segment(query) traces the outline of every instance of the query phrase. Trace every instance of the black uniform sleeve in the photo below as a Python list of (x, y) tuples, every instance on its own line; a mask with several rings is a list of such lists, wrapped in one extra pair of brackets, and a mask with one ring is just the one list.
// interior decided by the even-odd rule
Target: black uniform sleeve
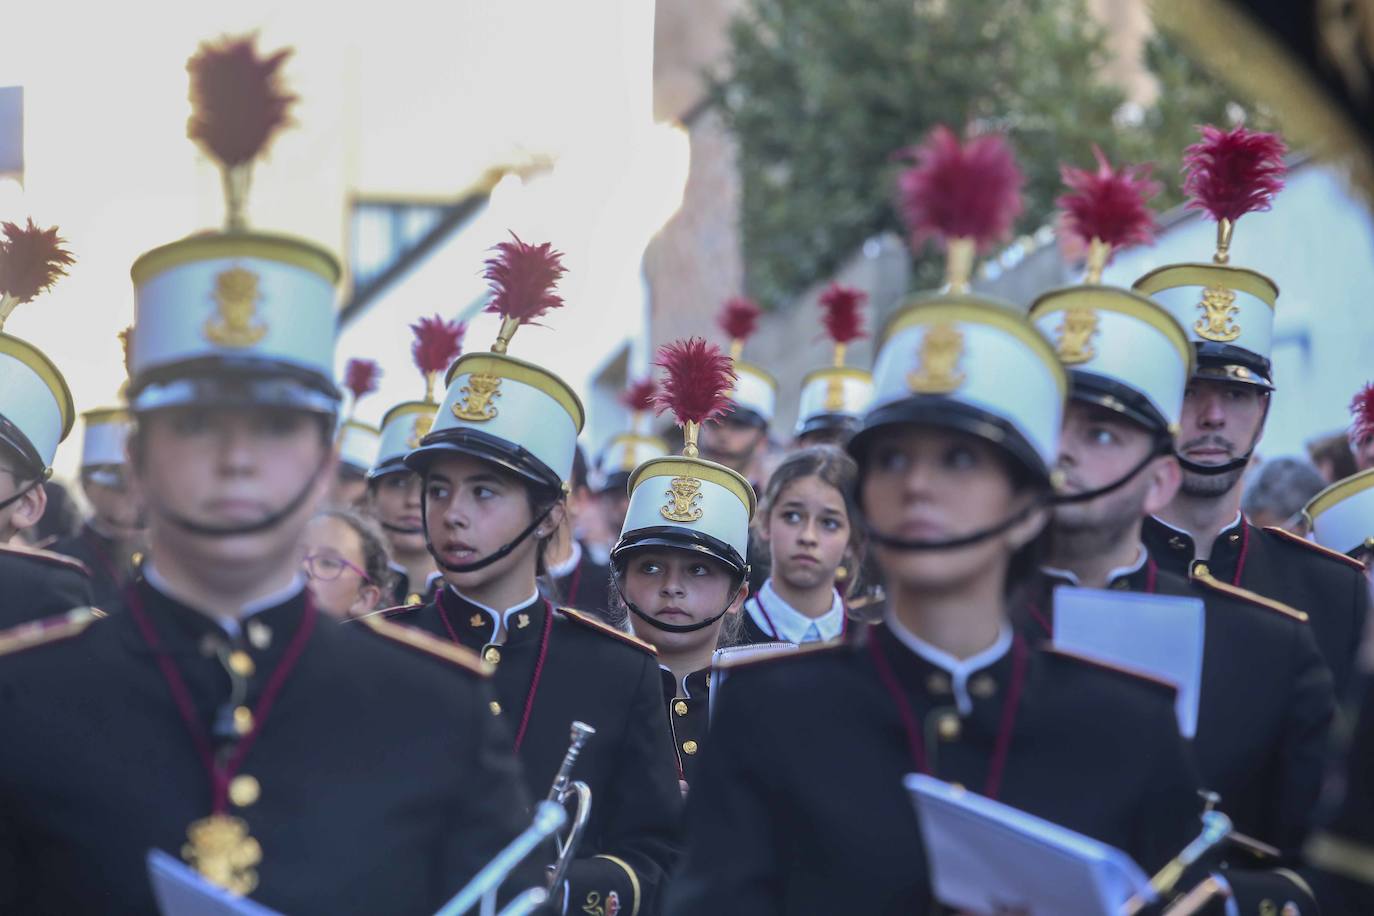
[[(490, 710), (494, 696), (487, 682), (473, 682), (460, 731), (464, 758), (455, 769), (453, 826), (440, 853), (439, 873), (441, 889), (435, 909), (446, 902), (531, 822), (531, 808), (510, 735), (501, 719)], [(500, 896), (503, 900), (545, 882), (543, 866), (552, 859), (552, 850), (527, 858), (504, 883)]]
[(648, 916), (655, 912), (667, 878), (675, 866), (679, 852), (682, 801), (672, 740), (662, 706), (662, 689), (659, 670), (652, 656), (644, 654), (638, 678), (629, 691), (630, 707), (625, 730), (616, 743), (618, 764), (611, 782), (617, 790), (608, 797), (596, 796), (592, 802), (606, 811), (604, 831), (597, 839), (599, 854), (573, 860), (568, 871), (569, 912), (595, 912), (613, 893), (620, 902), (619, 911), (626, 916)]
[(737, 672), (720, 690), (711, 729), (711, 738), (691, 789), (686, 811), (687, 838), (682, 867), (670, 887), (664, 913), (685, 916), (732, 912), (762, 915), (783, 913), (785, 880), (781, 855), (787, 833), (778, 813), (787, 810), (767, 776), (778, 769), (770, 765), (769, 754), (777, 745), (766, 732), (769, 720), (753, 707), (760, 701), (743, 672)]
[(1275, 839), (1286, 859), (1296, 855), (1312, 826), (1312, 814), (1317, 805), (1328, 760), (1330, 731), (1335, 712), (1335, 697), (1332, 676), (1317, 647), (1310, 628), (1303, 623), (1293, 626), (1292, 654), (1293, 688), (1288, 694), (1281, 735), (1277, 743), (1279, 750), (1278, 796), (1274, 801), (1278, 817)]
[(1189, 747), (1180, 734), (1172, 704), (1152, 704), (1147, 711), (1143, 709), (1138, 724), (1140, 733), (1155, 750), (1149, 783), (1137, 822), (1138, 826), (1133, 846), (1138, 856), (1138, 862), (1147, 874), (1153, 875), (1169, 862), (1197, 836), (1202, 826), (1199, 816), (1203, 806), (1199, 793), (1200, 778)]

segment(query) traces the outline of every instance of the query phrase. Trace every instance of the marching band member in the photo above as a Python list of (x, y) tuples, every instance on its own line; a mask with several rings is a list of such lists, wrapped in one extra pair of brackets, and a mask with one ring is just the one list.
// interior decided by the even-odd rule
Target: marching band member
[(1184, 473), (1182, 485), (1174, 499), (1146, 522), (1143, 541), (1160, 568), (1185, 577), (1200, 565), (1216, 580), (1266, 596), (1307, 614), (1319, 648), (1332, 671), (1338, 700), (1348, 696), (1355, 656), (1363, 632), (1370, 599), (1359, 563), (1279, 528), (1256, 529), (1240, 512), (1243, 476), (1262, 433), (1273, 388), (1270, 358), (1277, 286), (1261, 273), (1229, 263), (1234, 222), (1247, 212), (1266, 208), (1282, 185), (1284, 145), (1277, 137), (1239, 127), (1226, 131), (1204, 126), (1202, 141), (1187, 150), (1185, 190), (1196, 207), (1218, 222), (1218, 245), (1211, 263), (1167, 265), (1138, 278), (1133, 288), (1163, 306), (1187, 332), (1196, 350), (1196, 366), (1185, 396), (1177, 449)]
[(672, 343), (660, 349), (659, 362), (669, 373), (661, 403), (673, 412), (685, 435), (683, 455), (654, 457), (639, 465), (630, 476), (630, 505), (621, 537), (612, 552), (613, 575), (619, 603), (629, 612), (632, 631), (658, 649), (663, 691), (683, 782), (691, 783), (705, 743), (709, 706), (708, 690), (712, 656), (724, 630), (737, 626), (741, 604), (747, 592), (747, 555), (749, 526), (755, 507), (754, 491), (745, 478), (723, 466), (698, 457), (697, 437), (703, 425), (714, 421), (729, 408), (728, 395), (733, 379), (730, 359), (698, 337)]
[[(967, 292), (974, 250), (1005, 233), (1019, 207), (1020, 172), (999, 137), (985, 136), (963, 143), (943, 127), (917, 152), (918, 165), (902, 178), (915, 236), (937, 232), (949, 243), (949, 288), (942, 294), (917, 298), (894, 315), (880, 339), (873, 404), (849, 449), (859, 464), (860, 513), (887, 586), (887, 616), (849, 641), (735, 665), (718, 698), (710, 745), (688, 802), (688, 843), (683, 867), (670, 892), (669, 913), (934, 913), (920, 830), (901, 778), (914, 770), (937, 776), (1122, 848), (1149, 871), (1163, 865), (1197, 833), (1197, 779), (1175, 722), (1172, 689), (1059, 653), (1034, 649), (1011, 628), (1009, 593), (1033, 571), (1060, 427), (1066, 379), (1053, 349), (1017, 310)], [(974, 188), (995, 207), (964, 207)]]
[(404, 456), (418, 445), (434, 424), (438, 403), (434, 397), (435, 382), (461, 352), (466, 326), (434, 315), (410, 326), (414, 336), (411, 355), (426, 384), (424, 400), (401, 402), (385, 413), (376, 461), (368, 473), (368, 510), (381, 526), (387, 538), (394, 573), (391, 605), (419, 605), (430, 599), (441, 584), (441, 576), (427, 545), (422, 512), (421, 477), (405, 464)]
[(759, 463), (767, 449), (769, 432), (776, 406), (777, 381), (761, 368), (742, 359), (743, 347), (756, 331), (761, 311), (758, 305), (745, 297), (735, 297), (724, 303), (717, 321), (730, 340), (730, 353), (736, 376), (735, 386), (730, 395), (730, 410), (720, 422), (703, 428), (700, 448), (703, 456), (749, 478), (757, 490), (761, 485)]
[[(287, 52), (260, 59), (251, 39), (226, 39), (203, 47), (190, 63), (194, 111), (190, 132), (224, 167), (232, 221), (226, 231), (199, 233), (145, 253), (131, 268), (137, 298), (127, 398), (137, 426), (129, 441), (131, 477), (146, 501), (150, 558), (117, 615), (74, 611), (0, 644), (0, 713), (8, 735), (0, 767), (0, 911), (19, 913), (154, 913), (145, 855), (154, 848), (184, 860), (206, 880), (282, 912), (432, 913), (523, 828), (528, 803), (502, 721), (493, 715), (484, 665), (468, 651), (379, 621), (346, 628), (321, 615), (304, 587), (295, 545), (332, 476), (338, 395), (332, 376), (336, 260), (310, 242), (245, 229), (241, 198), (253, 157), (285, 118), (289, 101), (276, 74)], [(378, 774), (403, 766), (404, 779), (381, 779)]]
[[(1241, 833), (1296, 856), (1306, 836), (1322, 783), (1334, 703), (1331, 679), (1302, 613), (1220, 581), (1195, 566), (1191, 582), (1162, 569), (1139, 539), (1146, 516), (1168, 504), (1178, 488), (1182, 474), (1172, 450), (1195, 355), (1186, 333), (1164, 309), (1139, 294), (1100, 283), (1102, 270), (1115, 247), (1150, 241), (1153, 216), (1144, 200), (1158, 189), (1139, 168), (1113, 169), (1099, 153), (1096, 170), (1063, 169), (1071, 192), (1060, 199), (1065, 225), (1089, 253), (1085, 283), (1045, 293), (1031, 306), (1030, 319), (1053, 342), (1070, 375), (1070, 396), (1057, 458), (1063, 497), (1054, 511), (1051, 544), (1041, 583), (1030, 592), (1027, 630), (1034, 639), (1053, 635), (1053, 587), (1067, 585), (1199, 598), (1205, 605), (1200, 709), (1192, 746), (1204, 787), (1221, 795), (1219, 805)], [(1288, 895), (1300, 899), (1307, 891), (1295, 884)]]
[(813, 446), (790, 454), (773, 473), (762, 498), (758, 535), (770, 555), (770, 574), (759, 591), (744, 603), (745, 616), (738, 643), (786, 642), (800, 644), (842, 638), (848, 626), (846, 605), (841, 590), (851, 571), (861, 563), (862, 534), (857, 525), (858, 511), (853, 502), (857, 470), (852, 458), (832, 446)]
[(346, 363), (344, 387), (350, 394), (348, 411), (340, 425), (338, 436), (339, 463), (329, 501), (331, 505), (343, 508), (357, 507), (365, 503), (368, 493), (368, 472), (376, 464), (380, 443), (380, 431), (376, 426), (355, 419), (356, 408), (359, 401), (376, 390), (381, 372), (377, 363), (372, 360), (353, 358)]
[(493, 667), (502, 718), (509, 722), (530, 794), (545, 795), (565, 755), (571, 722), (579, 720), (597, 729), (577, 761), (576, 777), (591, 786), (594, 802), (587, 830), (568, 871), (565, 901), (569, 912), (651, 913), (676, 858), (681, 801), (653, 647), (578, 610), (554, 607), (537, 592), (536, 576), (546, 542), (560, 522), (584, 409), (573, 391), (553, 372), (505, 353), (515, 330), (563, 303), (552, 288), (563, 272), (560, 254), (547, 245), (528, 245), (517, 238), (499, 245), (485, 272), (494, 289), (490, 309), (503, 316), (499, 336), (490, 353), (466, 353), (448, 370), (447, 391), (432, 428), (404, 461), (423, 481), (425, 536), (446, 583), (425, 606), (398, 609), (388, 618), (476, 651)]
[(829, 444), (843, 447), (857, 430), (872, 394), (872, 373), (845, 366), (845, 351), (850, 343), (864, 336), (861, 308), (867, 297), (861, 290), (832, 282), (820, 296), (825, 332), (834, 345), (832, 365), (809, 372), (802, 381), (796, 435), (798, 444), (802, 446)]
[(629, 429), (612, 437), (597, 456), (592, 488), (602, 524), (612, 538), (606, 549), (607, 557), (623, 529), (629, 503), (629, 478), (634, 469), (647, 460), (669, 455), (668, 444), (652, 431), (652, 418), (658, 387), (654, 378), (645, 378), (630, 383), (620, 397), (620, 402), (630, 413)]
[(17, 306), (31, 301), (63, 275), (73, 261), (55, 227), (42, 231), (29, 220), (24, 228), (13, 223), (0, 223), (0, 596), (0, 630), (92, 603), (92, 583), (85, 565), (55, 552), (8, 546), (41, 520), (48, 505), (44, 483), (51, 475), (51, 464), (58, 445), (70, 433), (75, 413), (71, 394), (61, 373), (46, 355), (28, 342), (3, 331), (5, 321)]
[(1329, 486), (1312, 498), (1303, 510), (1312, 540), (1326, 549), (1341, 553), (1365, 564), (1367, 572), (1374, 557), (1374, 468), (1370, 468)]
[(378, 608), (384, 596), (391, 596), (390, 578), (393, 574), (383, 534), (374, 521), (350, 509), (334, 508), (324, 510), (311, 519), (302, 536), (302, 563), (312, 595), (320, 610), (335, 617), (350, 618), (361, 616)]

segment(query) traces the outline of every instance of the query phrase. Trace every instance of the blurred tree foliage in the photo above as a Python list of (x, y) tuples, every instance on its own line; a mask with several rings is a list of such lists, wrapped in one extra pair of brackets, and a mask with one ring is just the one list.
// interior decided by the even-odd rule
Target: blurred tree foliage
[[(741, 221), (748, 291), (771, 308), (786, 303), (812, 284), (826, 278), (869, 237), (886, 230), (904, 233), (892, 204), (896, 152), (912, 145), (937, 123), (1005, 130), (1011, 137), (1027, 177), (1025, 210), (1017, 232), (1031, 232), (1051, 220), (1061, 162), (1090, 165), (1092, 144), (1099, 144), (1113, 161), (1153, 162), (1167, 189), (1155, 203), (1162, 208), (1179, 201), (1179, 157), (1201, 122), (1229, 123), (1246, 109), (1169, 41), (1157, 36), (1148, 43), (1144, 62), (1159, 84), (1158, 101), (1143, 110), (1101, 77), (1109, 56), (1103, 31), (1087, 13), (1083, 0), (752, 0), (732, 25), (727, 72), (711, 81), (712, 98), (738, 143), (743, 189)], [(938, 256), (930, 249), (913, 255), (917, 288), (937, 285), (941, 272)]]

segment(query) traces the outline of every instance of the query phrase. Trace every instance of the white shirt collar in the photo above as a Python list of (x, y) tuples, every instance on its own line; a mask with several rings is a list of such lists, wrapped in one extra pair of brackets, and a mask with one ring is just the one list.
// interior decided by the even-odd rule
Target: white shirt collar
[[(224, 618), (216, 616), (211, 618), (232, 638), (239, 634), (243, 621), (261, 612), (285, 603), (301, 592), (307, 586), (304, 575), (298, 572), (286, 587), (243, 605), (237, 618)], [(150, 557), (142, 566), (140, 572), (149, 585), (164, 595), (180, 603), (187, 603), (177, 597), (175, 590), (158, 571), (154, 562)]]
[[(1142, 545), (1138, 545), (1138, 552), (1136, 560), (1131, 564), (1111, 570), (1107, 575), (1106, 580), (1109, 585), (1118, 579), (1138, 572), (1145, 564), (1149, 555)], [(1080, 585), (1080, 581), (1075, 573), (1069, 570), (1045, 565), (1041, 568), (1048, 575), (1066, 580), (1076, 587)]]
[(844, 605), (838, 590), (834, 591), (831, 608), (818, 618), (811, 618), (793, 607), (778, 594), (769, 578), (762, 587), (759, 594), (745, 605), (749, 614), (759, 628), (776, 639), (797, 644), (801, 644), (806, 633), (815, 625), (823, 642), (836, 639), (842, 634), (844, 623)]
[(502, 629), (513, 613), (528, 607), (540, 597), (537, 587), (529, 598), (501, 611), (486, 605), (465, 595), (449, 583), (447, 587), (461, 600), (482, 610), (490, 616), (498, 631)]
[(968, 680), (973, 674), (990, 666), (1008, 652), (1013, 642), (1012, 628), (1004, 621), (1000, 622), (998, 634), (992, 645), (970, 657), (961, 660), (919, 638), (901, 623), (889, 607), (885, 612), (885, 623), (896, 638), (917, 655), (950, 675), (957, 707), (961, 715), (967, 715), (972, 711), (973, 702), (968, 690)]
[(560, 579), (570, 574), (581, 563), (583, 552), (580, 542), (575, 539), (572, 542), (572, 548), (568, 558), (560, 564), (550, 565), (547, 569), (547, 574), (554, 579)]

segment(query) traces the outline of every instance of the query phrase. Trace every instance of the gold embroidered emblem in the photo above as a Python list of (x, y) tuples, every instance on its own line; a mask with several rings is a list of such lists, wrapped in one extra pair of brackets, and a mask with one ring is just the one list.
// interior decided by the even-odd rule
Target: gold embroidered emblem
[(268, 330), (266, 325), (257, 321), (257, 306), (261, 298), (258, 276), (245, 268), (233, 267), (216, 275), (213, 297), (219, 312), (207, 320), (202, 331), (207, 340), (222, 346), (240, 348), (254, 345), (264, 337)]
[(919, 348), (917, 369), (908, 374), (907, 380), (912, 392), (927, 394), (948, 394), (960, 387), (965, 381), (965, 374), (958, 368), (964, 354), (964, 334), (951, 323), (937, 323), (928, 327), (923, 336)]
[(407, 445), (413, 449), (419, 447), (423, 438), (430, 432), (434, 422), (434, 417), (427, 415), (422, 415), (417, 418), (411, 435), (407, 441)]
[(1099, 317), (1095, 309), (1083, 308), (1065, 310), (1060, 325), (1056, 330), (1057, 338), (1056, 348), (1061, 361), (1068, 366), (1087, 362), (1097, 355), (1092, 340), (1098, 333)]
[(705, 512), (700, 506), (701, 492), (701, 480), (689, 477), (676, 477), (671, 480), (670, 489), (664, 492), (669, 501), (660, 508), (660, 514), (667, 520), (677, 522), (693, 522), (702, 518)]
[(249, 835), (246, 823), (241, 818), (218, 814), (193, 822), (188, 828), (187, 834), (189, 842), (182, 847), (182, 858), (208, 881), (234, 894), (242, 896), (251, 893), (258, 885), (256, 866), (262, 862), (262, 850), (258, 841)]
[(452, 409), (455, 416), (460, 419), (475, 422), (482, 422), (495, 418), (498, 413), (497, 408), (491, 402), (500, 396), (501, 376), (479, 373), (470, 375), (467, 383), (460, 391), (462, 402), (454, 405)]
[(581, 911), (592, 916), (618, 916), (621, 909), (618, 893), (613, 890), (608, 892), (603, 903), (601, 896), (598, 892), (592, 891), (588, 893)]
[(823, 405), (823, 409), (832, 413), (843, 412), (845, 406), (844, 399), (844, 390), (843, 379), (837, 376), (832, 376), (827, 379)]
[(529, 626), (530, 622), (530, 618), (528, 614), (522, 613), (517, 615), (516, 624), (517, 629), (523, 629)]
[(470, 619), (470, 625), (475, 628), (480, 627), (484, 624), (485, 619), (481, 613), (474, 613)]
[(1241, 327), (1234, 322), (1234, 318), (1239, 312), (1239, 307), (1234, 304), (1236, 297), (1234, 291), (1223, 287), (1209, 287), (1204, 290), (1202, 299), (1197, 306), (1203, 314), (1194, 325), (1194, 331), (1207, 340), (1224, 343), (1236, 340), (1241, 333)]

